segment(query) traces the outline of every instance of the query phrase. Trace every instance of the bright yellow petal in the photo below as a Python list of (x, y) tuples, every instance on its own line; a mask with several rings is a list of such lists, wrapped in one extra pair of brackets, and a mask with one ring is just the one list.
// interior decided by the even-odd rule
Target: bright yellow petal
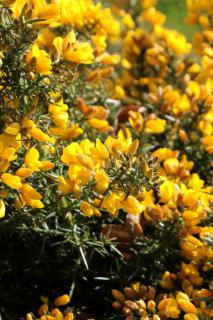
[(3, 218), (5, 215), (5, 205), (2, 199), (0, 199), (0, 218)]
[(13, 189), (20, 189), (22, 186), (21, 180), (19, 176), (14, 175), (7, 173), (3, 173), (1, 176), (1, 178), (2, 182), (8, 186)]

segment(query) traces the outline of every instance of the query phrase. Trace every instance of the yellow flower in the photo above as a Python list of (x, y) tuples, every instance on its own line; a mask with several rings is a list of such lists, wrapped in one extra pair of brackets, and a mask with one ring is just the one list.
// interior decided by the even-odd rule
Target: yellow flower
[(201, 213), (193, 211), (187, 210), (185, 211), (184, 211), (182, 215), (185, 222), (186, 226), (190, 226), (188, 227), (194, 226), (199, 224), (202, 218), (204, 219), (205, 218), (205, 214), (201, 212)]
[(26, 316), (26, 320), (33, 320), (33, 317), (31, 313), (28, 313)]
[(6, 133), (12, 135), (17, 135), (20, 131), (21, 127), (19, 123), (15, 122), (12, 123), (6, 127), (7, 128), (3, 131)]
[(41, 316), (47, 314), (48, 310), (48, 304), (44, 303), (39, 309), (38, 312), (39, 316)]
[(29, 15), (32, 18), (44, 19), (44, 21), (41, 21), (34, 24), (38, 27), (44, 25), (51, 24), (51, 22), (57, 21), (57, 20), (59, 13), (59, 9), (57, 5), (53, 3), (51, 4), (47, 4), (46, 1), (41, 0), (39, 1), (18, 0), (16, 0), (12, 6), (13, 17), (18, 20), (21, 14), (22, 14), (26, 15), (29, 19)]
[(183, 196), (182, 201), (183, 205), (189, 208), (192, 208), (193, 211), (193, 208), (197, 208), (197, 207), (199, 204), (199, 200), (200, 196), (199, 193), (191, 189), (187, 189), (182, 183), (181, 188), (182, 193), (183, 191)]
[(212, 154), (213, 152), (213, 135), (209, 136), (207, 136), (202, 139), (202, 142), (204, 146), (208, 153)]
[(67, 294), (63, 294), (65, 295), (60, 296), (54, 300), (54, 303), (57, 307), (65, 305), (69, 303), (70, 302), (70, 298)]
[(194, 190), (198, 190), (202, 189), (204, 185), (204, 181), (200, 179), (199, 175), (197, 173), (193, 173), (190, 177), (189, 179), (188, 186)]
[(194, 63), (186, 70), (191, 74), (196, 74), (200, 72), (201, 70), (201, 68), (199, 64), (198, 63)]
[(53, 316), (47, 315), (42, 315), (40, 318), (40, 320), (55, 320), (57, 319)]
[(92, 149), (94, 148), (94, 144), (91, 140), (87, 139), (83, 139), (80, 143), (80, 146), (83, 153), (88, 155), (88, 156), (92, 157)]
[(67, 195), (72, 192), (73, 192), (74, 188), (74, 182), (61, 176), (59, 176), (58, 179), (59, 185), (58, 189), (63, 195)]
[(128, 112), (129, 117), (128, 119), (131, 126), (134, 130), (137, 133), (142, 131), (143, 127), (144, 120), (142, 116), (139, 112), (132, 111), (132, 110)]
[(211, 136), (213, 134), (213, 130), (212, 121), (208, 120), (210, 121), (203, 119), (205, 120), (201, 120), (198, 125), (199, 130), (202, 131), (203, 135), (206, 136)]
[(100, 169), (95, 172), (96, 189), (98, 192), (103, 193), (108, 189), (110, 181), (108, 176), (104, 170), (102, 169)]
[(69, 167), (68, 171), (68, 175), (71, 181), (75, 181), (80, 184), (82, 185), (86, 185), (89, 181), (91, 177), (91, 170), (87, 168), (83, 165), (79, 164), (71, 164)]
[(181, 159), (181, 163), (184, 167), (185, 169), (190, 170), (192, 169), (194, 165), (193, 161), (188, 161), (187, 157), (184, 153)]
[(31, 69), (35, 70), (37, 73), (45, 75), (50, 75), (52, 69), (51, 60), (48, 55), (46, 51), (42, 50), (40, 50), (37, 44), (33, 44), (33, 45), (30, 51), (27, 55), (26, 57), (26, 61), (29, 65)]
[(61, 57), (65, 60), (73, 63), (90, 64), (93, 62), (94, 58), (93, 50), (90, 45), (89, 43), (76, 41), (75, 33), (72, 31), (68, 33), (64, 39), (60, 37), (56, 37), (53, 42), (53, 55), (55, 52), (56, 60), (59, 60)]
[(182, 34), (175, 30), (172, 30), (164, 29), (163, 32), (165, 39), (169, 48), (174, 51), (175, 54), (179, 55), (183, 54), (187, 54), (190, 52), (191, 48), (191, 44), (187, 42), (186, 37)]
[(182, 310), (186, 313), (197, 314), (197, 310), (195, 306), (190, 302), (189, 298), (185, 293), (179, 292), (178, 292), (176, 296), (176, 301), (177, 299), (178, 304)]
[(172, 111), (173, 109), (174, 114), (178, 116), (188, 112), (191, 110), (191, 106), (190, 101), (186, 94), (184, 94), (180, 96), (172, 106)]
[(148, 133), (152, 133), (156, 134), (155, 133), (159, 134), (164, 132), (165, 131), (166, 121), (167, 120), (159, 119), (150, 119), (145, 122), (145, 131)]
[(22, 121), (22, 128), (30, 129), (31, 128), (36, 127), (36, 124), (33, 122), (35, 121), (33, 121), (27, 117), (24, 117)]
[(160, 25), (164, 24), (165, 20), (166, 20), (166, 16), (162, 13), (161, 12), (156, 10), (155, 7), (149, 7), (148, 9), (141, 13), (141, 19), (146, 22), (150, 23), (154, 25)]
[(96, 59), (97, 62), (100, 62), (107, 65), (117, 65), (120, 61), (120, 56), (118, 55), (114, 55), (107, 53), (103, 53), (102, 55), (97, 58)]
[(42, 195), (36, 191), (33, 187), (28, 184), (23, 184), (21, 190), (21, 194), (23, 198), (23, 199), (27, 204), (33, 208), (43, 208), (44, 206), (42, 202), (40, 200), (42, 199)]
[(0, 171), (3, 172), (7, 171), (8, 167), (9, 169), (10, 162), (16, 159), (17, 157), (16, 153), (15, 155), (16, 150), (15, 149), (10, 147), (6, 148), (5, 149), (3, 145), (0, 140)]
[(86, 201), (82, 201), (80, 206), (80, 210), (83, 212), (86, 217), (90, 217), (94, 215), (98, 217), (102, 216), (101, 215), (100, 211), (92, 206), (87, 202)]
[(22, 167), (17, 170), (16, 173), (18, 176), (27, 178), (28, 177), (35, 171), (46, 171), (52, 169), (54, 166), (54, 164), (47, 160), (41, 161), (39, 161), (39, 156), (40, 156), (38, 151), (36, 148), (32, 147), (27, 152), (25, 156), (25, 166), (26, 164), (27, 168)]
[(178, 310), (178, 305), (175, 299), (173, 298), (167, 298), (163, 299), (159, 302), (158, 307), (159, 312), (158, 312), (160, 316), (166, 317), (174, 319), (178, 319), (180, 312), (179, 308)]
[(179, 291), (176, 295), (176, 300), (183, 299), (186, 301), (190, 301), (190, 300), (187, 294), (183, 292)]
[(33, 172), (33, 169), (21, 167), (22, 168), (20, 168), (16, 171), (16, 175), (20, 177), (21, 178), (27, 178), (31, 176)]
[(108, 132), (113, 130), (113, 129), (109, 124), (107, 120), (101, 120), (97, 118), (92, 118), (88, 120), (88, 122), (93, 128), (98, 130), (102, 132)]
[(166, 271), (163, 275), (162, 282), (161, 280), (160, 284), (162, 287), (162, 288), (171, 290), (174, 289), (175, 285), (174, 281), (171, 279), (171, 275), (169, 271)]
[(165, 159), (172, 158), (176, 158), (178, 156), (179, 152), (180, 151), (174, 151), (168, 148), (160, 148), (155, 151), (154, 151), (152, 155), (155, 157), (158, 157), (160, 161), (167, 160)]
[(50, 141), (50, 139), (48, 135), (44, 133), (41, 129), (34, 127), (30, 129), (28, 129), (29, 134), (35, 139), (40, 142), (45, 142)]
[(135, 25), (134, 21), (131, 15), (126, 13), (123, 17), (122, 19), (122, 23), (129, 29), (134, 29)]
[(0, 218), (3, 218), (5, 215), (5, 205), (2, 199), (0, 199)]
[(88, 23), (93, 30), (94, 34), (103, 35), (114, 36), (118, 36), (119, 32), (119, 24), (114, 18), (109, 8), (103, 9), (100, 3), (96, 4), (92, 1), (86, 1), (84, 0), (79, 2), (79, 0), (58, 0), (61, 12), (60, 22), (64, 25), (68, 24), (74, 25), (78, 29), (82, 31), (84, 27), (88, 28)]
[(142, 8), (145, 10), (146, 10), (151, 7), (155, 5), (157, 0), (140, 0)]
[(40, 171), (47, 171), (51, 170), (54, 166), (55, 165), (51, 162), (47, 160), (43, 160), (45, 161), (40, 161)]
[(88, 202), (84, 201), (82, 201), (80, 207), (80, 209), (86, 217), (90, 217), (92, 216), (94, 212), (92, 207)]
[(92, 37), (92, 41), (95, 47), (95, 53), (96, 51), (97, 55), (99, 55), (104, 52), (107, 46), (106, 41), (106, 36), (102, 35), (96, 35)]
[(56, 309), (51, 310), (51, 315), (54, 316), (55, 319), (58, 320), (64, 320), (64, 318), (63, 314), (59, 309), (55, 308)]
[(92, 159), (96, 162), (94, 163), (98, 162), (97, 163), (105, 161), (109, 158), (109, 153), (107, 147), (99, 140), (101, 139), (97, 139), (96, 141), (96, 145), (91, 150), (92, 153), (91, 154)]
[(19, 176), (14, 175), (7, 173), (3, 173), (1, 176), (1, 178), (2, 182), (8, 186), (13, 189), (20, 189), (22, 186), (21, 180)]
[(130, 214), (137, 215), (141, 213), (144, 207), (143, 206), (136, 198), (130, 195), (123, 201), (122, 201), (121, 205), (123, 210)]
[[(119, 23), (113, 16), (110, 8), (105, 8), (101, 10), (100, 11), (101, 7), (100, 5), (98, 12), (94, 14), (99, 18), (98, 20), (98, 24), (96, 29), (98, 33), (108, 34), (110, 38), (115, 38), (119, 35), (120, 31)], [(96, 6), (97, 8), (99, 7), (97, 6)]]
[(187, 264), (183, 262), (182, 261), (181, 268), (181, 275), (182, 273), (184, 277), (188, 277), (190, 281), (193, 285), (200, 286), (202, 284), (203, 280), (202, 276), (201, 278), (198, 271), (196, 267), (196, 265), (191, 264)]
[(172, 207), (175, 207), (176, 205), (177, 198), (179, 193), (179, 189), (178, 185), (173, 182), (174, 181), (168, 181), (166, 179), (160, 187), (160, 195), (159, 193), (162, 202), (167, 204)]
[(123, 86), (117, 85), (116, 85), (114, 89), (114, 91), (113, 98), (116, 99), (120, 100), (125, 97), (125, 90), (121, 87)]
[(52, 118), (53, 123), (63, 128), (66, 128), (68, 124), (68, 119), (69, 117), (67, 112), (68, 108), (69, 107), (65, 104), (64, 103), (62, 97), (57, 103), (51, 104), (49, 105), (48, 110), (48, 111), (51, 116), (51, 120)]
[(206, 249), (204, 245), (200, 240), (193, 236), (189, 234), (188, 236), (180, 240), (180, 246), (183, 251), (185, 256), (190, 259), (195, 259), (199, 261), (199, 260), (201, 257), (199, 254), (199, 249), (201, 254), (202, 252), (203, 247)]
[[(85, 101), (83, 99), (79, 98), (78, 99), (78, 107), (79, 109), (84, 115), (87, 119), (95, 117), (101, 120), (102, 118), (102, 120), (106, 118), (109, 112), (109, 111), (102, 106), (97, 105), (93, 106), (86, 105)], [(92, 71), (92, 74), (94, 71), (94, 73), (98, 72), (97, 68), (96, 70)], [(107, 70), (107, 68), (106, 68), (101, 71), (101, 72)]]
[(73, 30), (69, 32), (66, 36), (63, 41), (62, 48), (63, 52), (64, 52), (70, 49), (76, 42), (76, 37), (74, 32)]
[(124, 196), (123, 194), (118, 194), (118, 192), (115, 192), (105, 197), (104, 198), (102, 202), (101, 207), (107, 211), (112, 215), (117, 215), (118, 212), (121, 207), (121, 201), (123, 200)]
[(72, 50), (72, 48), (64, 52), (63, 56), (65, 60), (69, 61), (69, 62), (85, 64), (90, 64), (93, 62), (94, 58), (93, 50), (92, 49), (89, 43), (84, 42), (80, 43), (81, 42), (76, 42), (75, 46)]
[(62, 140), (70, 140), (77, 137), (83, 133), (83, 131), (79, 126), (77, 123), (76, 125), (72, 125), (72, 126), (67, 128), (59, 127), (53, 127), (49, 128), (49, 133), (53, 135), (60, 136), (58, 137)]
[(55, 36), (53, 32), (52, 32), (47, 28), (43, 29), (42, 29), (39, 34), (37, 38), (36, 42), (43, 47), (50, 48), (52, 45), (55, 38)]
[(183, 142), (187, 142), (189, 139), (187, 134), (185, 130), (181, 129), (180, 129), (178, 133), (178, 135), (181, 141)]
[(171, 158), (164, 161), (164, 167), (168, 175), (169, 174), (177, 174), (179, 167), (179, 161), (175, 158)]
[(74, 316), (73, 313), (67, 313), (64, 318), (64, 320), (74, 320)]
[(25, 163), (27, 166), (28, 167), (33, 169), (34, 170), (38, 170), (40, 166), (39, 155), (39, 153), (37, 149), (33, 147), (31, 148), (27, 151), (27, 152), (25, 156)]
[(54, 57), (55, 55), (55, 60), (57, 63), (59, 59), (61, 59), (63, 51), (63, 41), (64, 41), (62, 37), (55, 37), (53, 41), (52, 42), (52, 48), (51, 52), (52, 50)]
[(147, 304), (147, 307), (149, 311), (155, 311), (156, 305), (155, 301), (153, 300), (149, 300)]
[(83, 153), (82, 149), (77, 142), (73, 142), (72, 143), (63, 149), (63, 153), (61, 157), (62, 162), (63, 162), (68, 165), (73, 163), (77, 163), (77, 154), (79, 154)]
[(18, 150), (21, 146), (22, 142), (21, 143), (21, 139), (22, 141), (20, 133), (15, 136), (16, 135), (5, 134), (7, 133), (3, 133), (1, 134), (0, 135), (0, 148), (1, 152), (4, 152), (6, 148), (11, 148), (9, 147), (16, 149), (14, 150)]
[(88, 156), (84, 154), (79, 153), (78, 155), (77, 153), (77, 160), (79, 163), (80, 164), (88, 169), (92, 170), (94, 165), (92, 159)]
[(188, 313), (184, 315), (184, 320), (199, 320), (199, 319), (195, 314), (191, 313)]
[(186, 89), (187, 94), (190, 96), (192, 96), (196, 98), (197, 99), (199, 99), (200, 95), (200, 85), (195, 81), (190, 81), (188, 84), (188, 85)]
[(105, 141), (105, 144), (111, 155), (116, 158), (119, 158), (119, 154), (120, 152), (122, 153), (131, 154), (135, 152), (137, 150), (138, 146), (138, 141), (136, 138), (133, 142), (132, 140), (131, 133), (129, 129), (130, 128), (123, 128), (121, 131), (120, 129), (118, 133), (118, 137), (116, 140), (114, 137), (110, 136), (109, 135)]

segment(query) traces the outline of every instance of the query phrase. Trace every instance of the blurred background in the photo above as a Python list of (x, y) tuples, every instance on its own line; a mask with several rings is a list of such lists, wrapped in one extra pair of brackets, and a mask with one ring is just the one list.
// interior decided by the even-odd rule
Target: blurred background
[[(194, 32), (195, 32), (199, 29), (198, 26), (195, 26), (187, 25), (185, 21), (187, 13), (187, 10), (186, 6), (187, 0), (158, 0), (156, 8), (161, 11), (167, 15), (167, 20), (166, 25), (170, 28), (172, 28), (177, 29), (185, 34), (188, 39), (191, 39)], [(208, 0), (211, 1), (213, 0)]]
[[(186, 23), (187, 11), (187, 0), (156, 0), (156, 6), (155, 4), (156, 9), (167, 15), (166, 26), (171, 29), (176, 29), (184, 34), (189, 39), (187, 40), (192, 40), (192, 37), (195, 32), (199, 30), (198, 25), (189, 25)], [(123, 9), (130, 13), (131, 9), (136, 7), (140, 8), (140, 0), (101, 0), (104, 5), (110, 7), (117, 6)], [(100, 2), (100, 0), (95, 0), (96, 2)], [(209, 0), (209, 1), (213, 1), (213, 0)], [(135, 8), (134, 11), (135, 13)]]

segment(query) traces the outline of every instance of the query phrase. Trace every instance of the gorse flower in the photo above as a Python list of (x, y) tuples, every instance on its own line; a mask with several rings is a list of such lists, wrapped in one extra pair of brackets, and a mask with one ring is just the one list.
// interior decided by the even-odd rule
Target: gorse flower
[(37, 73), (45, 75), (50, 75), (51, 73), (52, 66), (51, 65), (51, 60), (48, 55), (44, 50), (40, 50), (37, 44), (34, 44), (30, 51), (27, 55), (26, 57), (26, 61), (29, 65), (31, 69), (36, 71)]

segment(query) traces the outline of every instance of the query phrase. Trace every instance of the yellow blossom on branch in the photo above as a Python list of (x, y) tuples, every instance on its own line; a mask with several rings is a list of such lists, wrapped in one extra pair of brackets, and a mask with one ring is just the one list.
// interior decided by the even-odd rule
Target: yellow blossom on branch
[(5, 205), (2, 199), (0, 199), (0, 218), (3, 218), (5, 215)]
[(27, 54), (26, 59), (27, 64), (29, 65), (30, 69), (34, 70), (38, 73), (45, 75), (50, 75), (52, 69), (51, 60), (48, 55), (44, 50), (40, 50), (37, 44), (34, 44), (31, 49), (31, 51)]

